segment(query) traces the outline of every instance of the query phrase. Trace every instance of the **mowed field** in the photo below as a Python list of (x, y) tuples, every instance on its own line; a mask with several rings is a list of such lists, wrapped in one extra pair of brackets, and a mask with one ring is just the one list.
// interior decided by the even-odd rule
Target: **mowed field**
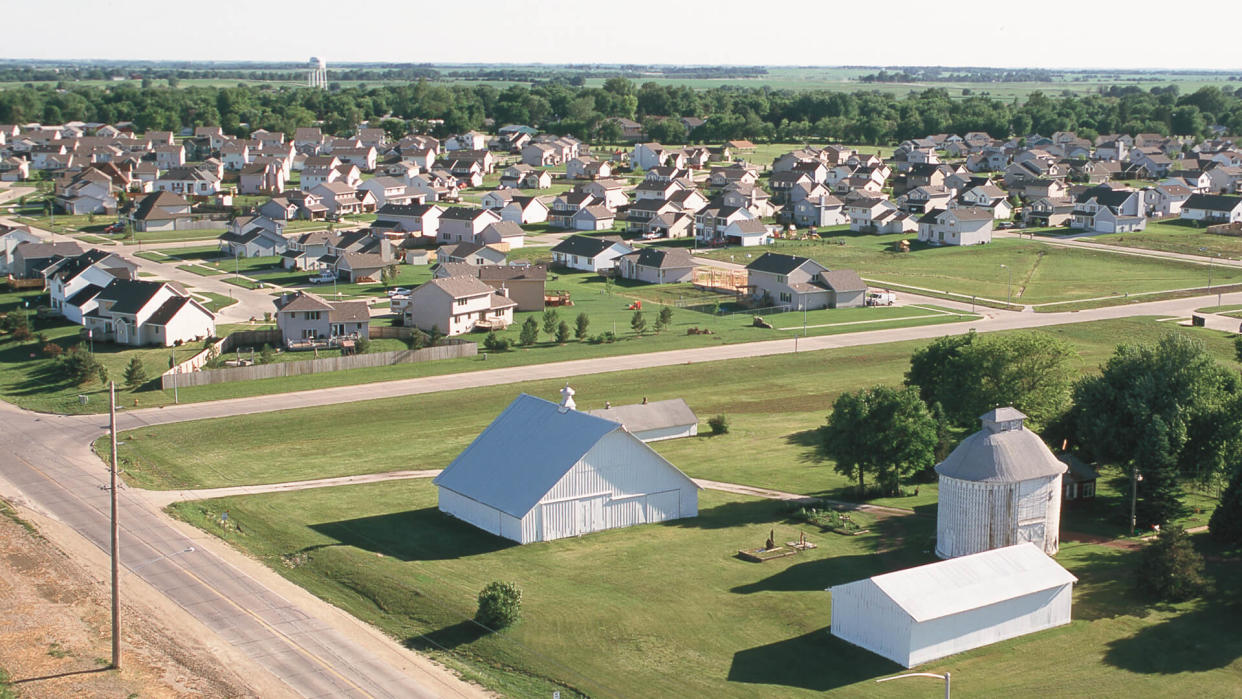
[[(849, 268), (880, 287), (885, 282), (1005, 301), (1010, 293), (1010, 269), (1012, 273), (1012, 299), (1015, 304), (1040, 304), (1076, 301), (1093, 298), (1206, 286), (1208, 273), (1206, 265), (1114, 254), (1106, 250), (1067, 249), (1028, 239), (998, 238), (986, 245), (963, 247), (926, 247), (915, 244), (912, 253), (893, 252), (893, 246), (902, 239), (915, 240), (914, 234), (869, 235), (845, 231), (831, 234), (843, 246), (827, 241), (780, 241), (763, 249), (768, 251), (810, 257), (832, 269)], [(728, 250), (705, 253), (705, 257), (745, 264), (762, 253)], [(1213, 284), (1234, 284), (1242, 282), (1242, 269), (1216, 267), (1213, 273)]]
[[(425, 479), (177, 504), (174, 513), (261, 559), (294, 582), (508, 696), (546, 696), (556, 688), (597, 696), (805, 696), (826, 691), (841, 696), (927, 696), (928, 688), (918, 682), (877, 687), (872, 682), (901, 668), (828, 636), (830, 585), (930, 561), (936, 488), (923, 484), (918, 495), (876, 501), (921, 513), (887, 518), (858, 515), (872, 533), (850, 539), (795, 522), (779, 503), (709, 491), (701, 491), (699, 518), (518, 547), (442, 515), (435, 508), (435, 488)], [(1235, 633), (1239, 600), (1222, 591), (1198, 602), (1150, 607), (1129, 589), (1137, 554), (1107, 547), (1066, 541), (1057, 560), (1078, 576), (1073, 625), (958, 655), (921, 669), (953, 672), (956, 690), (970, 696), (1146, 696), (1163, 694), (1226, 696), (1242, 684), (1242, 638)], [(445, 465), (520, 391), (553, 398), (563, 381), (538, 382), (139, 429), (122, 434), (122, 458), (131, 484), (169, 488), (235, 485)], [(581, 407), (684, 396), (702, 419), (721, 412), (730, 417), (730, 434), (668, 441), (653, 446), (689, 476), (848, 498), (848, 483), (819, 456), (816, 433), (837, 393), (867, 385), (900, 382), (913, 343), (581, 377), (572, 381)], [(1217, 358), (1236, 367), (1229, 337), (1213, 331), (1170, 328), (1147, 318), (1050, 328), (1077, 348), (1084, 372), (1094, 371), (1119, 338), (1151, 340), (1168, 331), (1187, 332), (1204, 341)], [(524, 589), (524, 619), (507, 632), (491, 635), (470, 622), (478, 589), (495, 579), (516, 581)], [(1096, 507), (1066, 513), (1066, 528), (1116, 535), (1122, 494), (1108, 471)], [(734, 552), (761, 544), (771, 530), (784, 542), (805, 532), (819, 549), (762, 565), (742, 562)], [(1200, 536), (1197, 543), (1214, 556), (1209, 572), (1224, 582), (1242, 574), (1238, 559), (1220, 556)]]

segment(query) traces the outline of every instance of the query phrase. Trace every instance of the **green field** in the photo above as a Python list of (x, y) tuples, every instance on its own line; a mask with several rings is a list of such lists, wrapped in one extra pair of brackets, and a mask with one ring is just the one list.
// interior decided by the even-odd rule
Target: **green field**
[(1150, 221), (1147, 226), (1146, 230), (1141, 232), (1099, 235), (1090, 237), (1091, 242), (1120, 246), (1209, 257), (1221, 257), (1225, 259), (1236, 260), (1242, 259), (1242, 237), (1210, 234), (1200, 227), (1173, 222), (1165, 223)]
[[(983, 297), (1004, 302), (1010, 292), (1009, 273), (1012, 269), (1012, 297), (1014, 303), (1035, 304), (1085, 300), (1099, 297), (1207, 286), (1207, 266), (1184, 262), (1113, 254), (1105, 250), (1068, 249), (1026, 239), (1000, 238), (984, 246), (956, 247), (926, 247), (915, 244), (912, 253), (891, 252), (894, 243), (911, 235), (872, 235), (843, 232), (833, 238), (846, 244), (837, 246), (827, 241), (781, 241), (754, 252), (733, 249), (708, 252), (707, 257), (744, 264), (766, 251), (810, 257), (831, 268), (852, 268), (866, 279), (882, 287), (884, 282)], [(1242, 284), (1242, 269), (1215, 267), (1213, 284)]]

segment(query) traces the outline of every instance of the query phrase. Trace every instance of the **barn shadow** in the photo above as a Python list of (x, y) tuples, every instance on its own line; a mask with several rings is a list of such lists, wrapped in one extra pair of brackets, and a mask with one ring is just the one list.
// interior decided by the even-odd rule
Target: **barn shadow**
[(685, 528), (710, 529), (721, 529), (754, 524), (775, 524), (788, 521), (791, 503), (787, 502), (754, 498), (738, 501), (733, 501), (705, 509), (700, 509), (697, 516), (668, 521), (665, 525)]
[(1143, 628), (1131, 636), (1110, 642), (1103, 657), (1104, 662), (1114, 667), (1136, 673), (1165, 675), (1192, 672), (1202, 672), (1226, 667), (1242, 657), (1242, 634), (1237, 633), (1237, 620), (1242, 617), (1242, 605), (1235, 602), (1231, 604), (1206, 604), (1195, 610), (1180, 614), (1164, 622)]
[[(760, 580), (731, 588), (730, 592), (737, 594), (751, 594), (761, 592), (792, 592), (823, 591), (829, 587), (896, 569), (885, 561), (885, 557), (868, 554), (836, 556), (794, 563)], [(772, 565), (768, 563), (755, 565)]]
[(445, 514), (434, 508), (414, 510), (310, 525), (310, 528), (345, 545), (377, 553), (403, 561), (456, 559), (491, 553), (514, 546), (514, 542), (489, 534)]
[(408, 637), (403, 644), (410, 649), (420, 651), (445, 650), (452, 651), (462, 646), (469, 645), (487, 635), (489, 631), (473, 621), (467, 619), (455, 624), (424, 634)]
[(827, 627), (789, 639), (740, 651), (734, 654), (727, 678), (731, 682), (781, 686), (823, 692), (887, 675), (901, 669), (897, 664), (831, 636)]

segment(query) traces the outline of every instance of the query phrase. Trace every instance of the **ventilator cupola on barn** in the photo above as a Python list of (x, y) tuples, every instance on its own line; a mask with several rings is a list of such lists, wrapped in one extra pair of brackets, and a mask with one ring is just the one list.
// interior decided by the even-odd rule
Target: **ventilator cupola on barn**
[(936, 469), (939, 476), (939, 493), (936, 554), (943, 558), (962, 556), (1029, 541), (1051, 556), (1058, 550), (1061, 497), (1060, 480), (1066, 468), (1039, 437), (1024, 426), (1025, 415), (1013, 407), (1002, 407), (981, 415), (982, 428), (962, 441)]

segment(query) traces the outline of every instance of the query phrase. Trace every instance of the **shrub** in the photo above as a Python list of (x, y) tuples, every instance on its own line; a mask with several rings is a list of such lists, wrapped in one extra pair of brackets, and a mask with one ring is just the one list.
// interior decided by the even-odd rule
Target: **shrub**
[(407, 344), (411, 350), (417, 350), (426, 346), (429, 340), (429, 336), (417, 328), (413, 328), (410, 335), (407, 339)]
[(673, 314), (672, 308), (668, 306), (664, 306), (659, 312), (655, 326), (655, 330), (659, 332), (665, 329), (671, 325)]
[(551, 336), (555, 335), (560, 321), (558, 311), (551, 309), (543, 311), (542, 320), (542, 329), (545, 334)]
[(1194, 550), (1193, 545), (1182, 527), (1170, 524), (1142, 552), (1135, 581), (1139, 590), (1156, 599), (1173, 602), (1190, 599), (1201, 593), (1205, 585), (1203, 574), (1204, 559)]
[(508, 350), (511, 344), (509, 339), (505, 338), (500, 338), (494, 331), (490, 331), (484, 340), (483, 345), (486, 350), (496, 352), (500, 352)]
[(555, 330), (556, 339), (558, 343), (563, 344), (567, 342), (571, 335), (569, 327), (567, 323), (563, 321), (560, 321)]
[[(96, 369), (96, 376), (101, 385), (106, 387), (109, 383), (109, 374), (105, 366), (101, 364), (97, 364)], [(89, 380), (89, 375), (85, 380), (81, 381), (82, 384)]]
[(488, 584), (478, 595), (478, 610), (474, 619), (484, 626), (493, 629), (501, 629), (510, 625), (519, 619), (522, 597), (521, 590), (516, 583), (495, 581)]
[(268, 364), (274, 361), (275, 357), (275, 351), (269, 343), (265, 343), (260, 352), (260, 361), (264, 364)]
[(719, 414), (708, 419), (708, 423), (713, 435), (719, 435), (728, 433), (729, 429), (729, 425), (726, 416), (723, 414)]
[(522, 345), (528, 347), (532, 346), (537, 341), (539, 329), (538, 323), (533, 316), (529, 316), (524, 322), (521, 328), (519, 338)]
[(80, 346), (75, 345), (65, 352), (57, 359), (60, 372), (64, 377), (77, 385), (82, 385), (88, 382), (97, 375), (101, 376), (101, 382), (107, 384), (106, 371), (91, 354), (84, 350)]
[(642, 311), (636, 310), (632, 316), (630, 325), (633, 331), (637, 334), (641, 336), (644, 332), (646, 328), (646, 322)]
[(603, 335), (603, 341), (607, 343), (612, 343), (616, 341), (617, 337), (613, 331), (606, 331)]
[(24, 342), (31, 339), (32, 335), (29, 325), (23, 323), (14, 327), (11, 334), (11, 338), (19, 342)]
[(43, 346), (41, 351), (44, 356), (55, 359), (63, 353), (63, 348), (58, 344), (49, 342)]
[(365, 354), (369, 352), (373, 343), (369, 338), (364, 336), (365, 337), (359, 337), (355, 342), (355, 349), (357, 354)]
[(575, 323), (575, 336), (580, 342), (588, 337), (588, 330), (590, 323), (589, 318), (585, 312), (580, 312), (576, 318)]
[(124, 372), (124, 384), (132, 390), (147, 382), (148, 378), (144, 367), (141, 361), (138, 357), (132, 357)]

